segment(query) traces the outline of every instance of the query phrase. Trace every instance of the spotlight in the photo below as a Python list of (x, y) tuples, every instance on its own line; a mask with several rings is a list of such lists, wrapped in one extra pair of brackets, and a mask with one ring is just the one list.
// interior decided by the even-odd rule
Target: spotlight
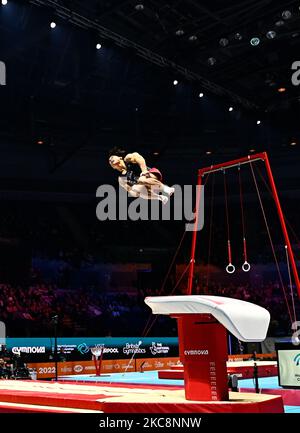
[(135, 7), (135, 8), (137, 11), (141, 11), (144, 10), (144, 5), (142, 4), (137, 4)]
[(276, 37), (277, 33), (275, 31), (271, 30), (272, 31), (268, 31), (266, 35), (267, 38), (270, 39), (274, 39)]
[(189, 41), (194, 42), (199, 38), (195, 35), (191, 35), (189, 38)]
[(154, 157), (155, 156), (158, 156), (160, 154), (158, 153), (160, 152), (157, 151), (153, 152)]
[(199, 98), (205, 97), (204, 96), (204, 95), (201, 91), (199, 94)]
[(293, 139), (290, 143), (291, 146), (296, 146), (297, 144), (298, 143), (294, 140)]
[(211, 155), (212, 153), (212, 151), (206, 151), (206, 155)]
[(102, 45), (99, 43), (96, 44), (96, 49), (99, 50), (101, 49)]
[(2, 5), (5, 5), (3, 6), (7, 5), (8, 1), (7, 0), (3, 0), (1, 1)]
[(226, 38), (221, 38), (219, 42), (219, 43), (222, 47), (226, 47), (229, 43), (229, 40)]
[(44, 141), (40, 139), (37, 141), (38, 146), (39, 145), (43, 145), (44, 143)]
[(231, 107), (233, 106), (229, 107), (228, 111), (231, 112), (233, 111), (233, 107)]
[(209, 66), (214, 66), (216, 63), (216, 59), (214, 57), (210, 57), (207, 61)]
[(182, 29), (178, 29), (175, 33), (177, 36), (181, 36), (184, 35), (184, 31)]
[(254, 37), (250, 40), (250, 44), (253, 46), (258, 46), (260, 43), (260, 39), (258, 37)]
[(278, 90), (279, 93), (283, 93), (287, 90), (286, 89), (285, 87), (282, 87), (278, 88)]
[(56, 23), (55, 22), (51, 22), (50, 26), (53, 30), (56, 26)]
[(258, 124), (256, 125), (258, 125), (262, 124), (261, 123), (260, 119), (259, 121), (258, 119), (256, 123)]
[(173, 83), (174, 86), (178, 85), (178, 80), (174, 80)]
[(240, 41), (241, 40), (243, 39), (242, 35), (240, 33), (236, 33), (234, 36), (235, 39)]
[(292, 15), (291, 11), (287, 10), (286, 10), (282, 12), (282, 15), (281, 15), (284, 20), (287, 20), (291, 18), (292, 16)]
[(275, 24), (277, 27), (281, 27), (285, 25), (285, 22), (283, 20), (279, 20), (275, 22)]

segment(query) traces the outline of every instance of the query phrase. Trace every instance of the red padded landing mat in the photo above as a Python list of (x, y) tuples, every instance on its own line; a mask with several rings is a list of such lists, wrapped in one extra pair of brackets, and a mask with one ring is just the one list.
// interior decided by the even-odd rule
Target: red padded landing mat
[(146, 388), (133, 386), (112, 386), (105, 384), (97, 385), (90, 385), (34, 381), (17, 381), (1, 380), (0, 385), (0, 407), (3, 411), (13, 411), (9, 404), (24, 405), (30, 405), (30, 411), (40, 411), (44, 410), (58, 412), (62, 409), (67, 411), (74, 408), (92, 411), (101, 411), (107, 413), (118, 413), (122, 412), (131, 413), (212, 413), (250, 413), (283, 413), (283, 404), (281, 396), (277, 396), (249, 393), (230, 393), (230, 400), (225, 402), (201, 402), (185, 400), (184, 390), (167, 387)]
[[(264, 394), (275, 395), (279, 395), (282, 397), (284, 405), (291, 406), (300, 406), (300, 389), (264, 389), (264, 388), (260, 391)], [(251, 388), (240, 388), (241, 393), (242, 392), (251, 392)], [(252, 391), (253, 393), (253, 388)]]
[[(241, 379), (253, 378), (254, 370), (254, 361), (245, 361), (243, 362), (227, 362), (227, 372), (230, 374), (235, 374)], [(278, 371), (277, 362), (257, 361), (258, 373), (258, 377), (265, 377), (278, 376)], [(162, 370), (158, 372), (159, 379), (163, 379), (184, 380), (184, 373), (183, 366), (176, 366), (176, 368), (172, 367), (171, 369), (167, 370)]]

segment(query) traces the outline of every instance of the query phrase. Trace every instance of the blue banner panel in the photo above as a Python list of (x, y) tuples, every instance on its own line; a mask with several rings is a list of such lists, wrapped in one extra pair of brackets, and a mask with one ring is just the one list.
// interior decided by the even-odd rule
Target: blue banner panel
[[(88, 360), (92, 359), (91, 348), (104, 345), (104, 359), (124, 359), (132, 357), (133, 355), (137, 358), (166, 357), (174, 357), (178, 356), (178, 337), (152, 337), (143, 338), (137, 337), (123, 338), (107, 337), (78, 337), (74, 338), (57, 338), (59, 360)], [(53, 359), (54, 349), (54, 338), (6, 338), (6, 347), (9, 353), (14, 356), (21, 356), (24, 362), (45, 362)]]

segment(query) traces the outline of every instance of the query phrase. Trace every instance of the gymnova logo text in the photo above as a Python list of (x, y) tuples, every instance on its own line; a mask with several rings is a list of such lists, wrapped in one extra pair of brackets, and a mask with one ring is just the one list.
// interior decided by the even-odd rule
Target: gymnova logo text
[[(142, 198), (129, 198), (127, 191), (120, 186), (116, 189), (113, 185), (100, 185), (96, 192), (96, 197), (101, 199), (96, 208), (96, 216), (99, 221), (125, 221), (129, 220), (134, 221), (157, 221), (161, 220), (168, 221), (186, 221), (185, 227), (187, 231), (201, 231), (204, 225), (204, 186), (183, 185), (183, 187), (179, 185), (174, 185), (175, 192), (165, 205), (158, 200)], [(197, 219), (195, 210), (196, 204), (199, 210)], [(148, 197), (145, 192), (144, 197)]]
[(300, 353), (296, 355), (293, 360), (295, 362), (296, 366), (299, 366), (300, 364)]
[(12, 353), (18, 355), (21, 353), (27, 353), (31, 354), (32, 353), (46, 353), (46, 349), (45, 346), (36, 347), (34, 346), (32, 347), (13, 347), (12, 349)]
[(186, 355), (208, 355), (209, 353), (209, 351), (207, 350), (185, 350), (184, 353)]

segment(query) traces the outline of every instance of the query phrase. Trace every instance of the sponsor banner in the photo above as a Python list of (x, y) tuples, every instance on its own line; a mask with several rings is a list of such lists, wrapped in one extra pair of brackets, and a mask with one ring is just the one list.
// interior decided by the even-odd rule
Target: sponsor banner
[(140, 372), (141, 371), (162, 370), (170, 369), (173, 366), (177, 365), (179, 361), (179, 357), (174, 357), (170, 358), (154, 358), (136, 359), (136, 371)]
[[(95, 375), (96, 371), (95, 366), (93, 361), (75, 361), (71, 362), (58, 362), (58, 376), (71, 375)], [(135, 362), (128, 366), (130, 360), (108, 360), (102, 362), (101, 369), (101, 374), (110, 373), (117, 373), (124, 372), (128, 365), (127, 371), (130, 372), (135, 371)], [(37, 372), (37, 379), (46, 379), (55, 377), (55, 363), (30, 363), (26, 365), (30, 368), (35, 368)]]
[[(106, 360), (102, 361), (101, 370), (102, 375), (113, 373), (134, 372), (139, 371), (168, 369), (177, 364), (180, 358), (146, 358), (144, 359), (140, 359), (126, 360), (122, 359), (112, 360)], [(75, 361), (71, 362), (58, 362), (58, 376), (77, 375), (95, 375), (96, 371), (95, 366), (93, 361)], [(28, 368), (36, 369), (37, 373), (37, 379), (49, 379), (55, 377), (55, 363), (27, 363)]]
[(103, 363), (101, 369), (101, 374), (110, 373), (122, 373), (126, 371), (127, 368), (127, 372), (134, 372), (136, 371), (135, 366), (135, 361), (131, 362), (128, 360), (121, 359), (119, 360), (113, 360), (103, 361)]
[(22, 354), (45, 354), (46, 352), (46, 347), (44, 346), (18, 346), (13, 346), (11, 349), (12, 354), (20, 356)]
[[(61, 353), (67, 361), (80, 360), (82, 361), (91, 359), (91, 348), (98, 346), (104, 346), (104, 359), (122, 359), (130, 358), (134, 355), (135, 358), (162, 357), (171, 357), (178, 356), (178, 337), (170, 338), (104, 338), (84, 337), (82, 338), (58, 338), (58, 357)], [(7, 349), (14, 355), (19, 355), (23, 356), (25, 362), (45, 362), (53, 360), (54, 346), (54, 339), (48, 338), (6, 338)]]

